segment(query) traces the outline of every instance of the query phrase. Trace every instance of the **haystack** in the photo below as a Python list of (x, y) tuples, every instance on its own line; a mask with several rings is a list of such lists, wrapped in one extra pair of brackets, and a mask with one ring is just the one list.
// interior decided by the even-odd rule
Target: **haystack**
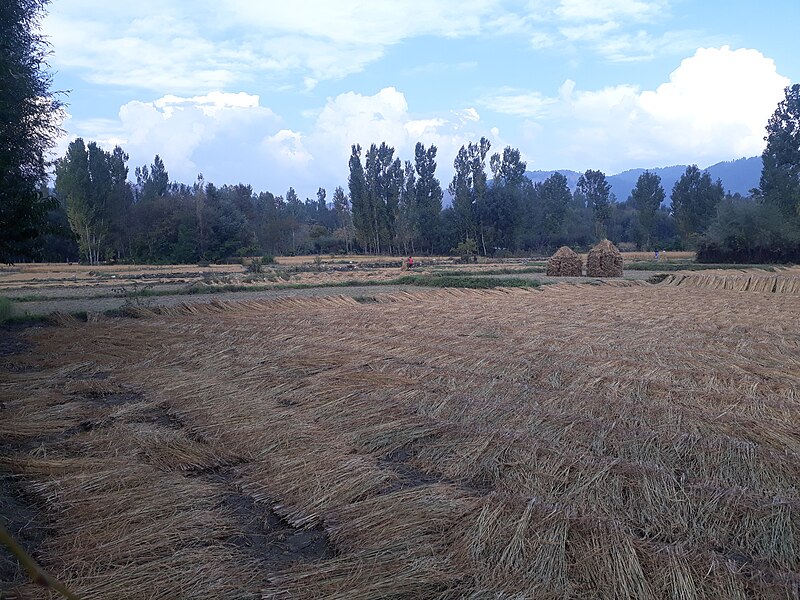
[(582, 261), (578, 254), (567, 246), (563, 246), (556, 251), (556, 253), (548, 259), (546, 274), (549, 276), (557, 276), (580, 277), (582, 274)]
[(609, 240), (605, 239), (601, 241), (590, 250), (587, 259), (587, 276), (594, 277), (622, 277), (623, 273), (623, 260), (620, 251)]

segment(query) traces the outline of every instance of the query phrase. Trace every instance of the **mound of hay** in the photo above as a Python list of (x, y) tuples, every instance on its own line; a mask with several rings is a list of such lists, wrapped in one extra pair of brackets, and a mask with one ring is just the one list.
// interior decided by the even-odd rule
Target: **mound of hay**
[(563, 246), (556, 251), (556, 253), (548, 259), (546, 274), (549, 276), (559, 276), (578, 277), (582, 275), (582, 261), (578, 254), (567, 246)]
[(623, 273), (623, 261), (621, 253), (609, 240), (605, 239), (600, 242), (592, 248), (588, 254), (587, 261), (587, 276), (594, 277), (622, 277)]

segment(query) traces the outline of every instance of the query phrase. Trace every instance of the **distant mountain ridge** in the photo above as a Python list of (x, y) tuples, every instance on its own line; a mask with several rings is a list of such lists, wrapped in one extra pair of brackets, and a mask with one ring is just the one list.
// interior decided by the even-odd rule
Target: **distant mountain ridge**
[[(704, 169), (709, 172), (713, 181), (720, 179), (726, 192), (733, 194), (738, 193), (746, 197), (750, 190), (759, 186), (762, 164), (761, 156), (753, 157), (721, 162)], [(605, 176), (618, 202), (624, 202), (629, 196), (634, 187), (639, 176), (647, 170), (660, 176), (662, 185), (666, 194), (666, 203), (668, 204), (673, 186), (686, 171), (687, 165), (677, 165), (673, 166), (646, 169), (640, 168), (627, 170), (617, 174)], [(557, 171), (566, 177), (570, 189), (574, 191), (581, 173), (569, 170), (547, 171), (540, 171), (526, 171), (526, 176), (535, 183), (543, 181)]]

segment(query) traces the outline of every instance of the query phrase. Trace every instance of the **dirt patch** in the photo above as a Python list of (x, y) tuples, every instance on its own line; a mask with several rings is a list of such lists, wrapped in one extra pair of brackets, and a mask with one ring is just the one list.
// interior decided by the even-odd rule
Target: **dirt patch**
[(431, 484), (440, 483), (442, 479), (432, 474), (423, 471), (413, 466), (409, 462), (413, 457), (413, 453), (403, 447), (388, 453), (384, 460), (385, 466), (398, 475), (398, 479), (394, 481), (386, 488), (385, 493), (389, 493), (405, 489)]
[(265, 576), (298, 563), (322, 560), (335, 556), (334, 549), (324, 528), (320, 525), (309, 528), (298, 528), (291, 525), (277, 514), (268, 504), (256, 501), (252, 496), (242, 493), (238, 484), (239, 474), (234, 467), (222, 467), (201, 472), (186, 472), (187, 476), (199, 476), (209, 481), (225, 487), (228, 491), (224, 498), (220, 508), (232, 515), (239, 526), (239, 532), (227, 541), (264, 567)]
[(334, 553), (326, 532), (320, 525), (310, 529), (300, 529), (293, 527), (275, 513), (269, 506), (255, 501), (252, 497), (238, 493), (231, 493), (225, 497), (222, 507), (235, 515), (242, 528), (241, 533), (229, 540), (247, 554), (272, 571), (281, 570), (299, 562), (307, 562), (320, 560), (332, 557)]

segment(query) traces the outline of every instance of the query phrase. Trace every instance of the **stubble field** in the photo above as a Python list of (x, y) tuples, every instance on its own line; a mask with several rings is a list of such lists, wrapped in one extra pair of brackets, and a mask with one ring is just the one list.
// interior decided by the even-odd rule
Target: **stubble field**
[[(83, 598), (743, 598), (797, 598), (800, 594), (800, 295), (795, 287), (701, 284), (687, 275), (656, 285), (623, 281), (613, 285), (550, 285), (534, 290), (418, 290), (376, 295), (364, 301), (341, 297), (222, 302), (138, 311), (139, 317), (25, 329), (0, 372), (3, 503), (15, 508), (10, 525), (48, 569)], [(45, 598), (6, 558), (7, 587), (21, 598)], [(794, 272), (755, 275), (783, 279)]]

